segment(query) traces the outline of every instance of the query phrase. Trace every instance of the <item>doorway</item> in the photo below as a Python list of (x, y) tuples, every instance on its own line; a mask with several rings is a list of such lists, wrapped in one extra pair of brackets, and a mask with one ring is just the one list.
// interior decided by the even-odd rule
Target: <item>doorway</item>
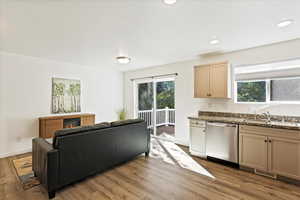
[(147, 122), (147, 126), (150, 131), (152, 136), (170, 140), (175, 140), (175, 116), (176, 112), (175, 107), (175, 76), (170, 78), (157, 78), (141, 80), (135, 81), (135, 93), (134, 91), (135, 99), (135, 116), (144, 120)]

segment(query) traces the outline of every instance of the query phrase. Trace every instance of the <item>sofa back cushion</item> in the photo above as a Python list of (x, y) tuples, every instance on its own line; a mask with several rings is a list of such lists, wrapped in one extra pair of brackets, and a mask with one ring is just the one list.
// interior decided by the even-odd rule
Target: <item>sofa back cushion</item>
[(126, 125), (131, 124), (143, 122), (145, 120), (139, 119), (129, 119), (125, 120), (122, 120), (111, 122), (111, 126), (114, 127)]
[(72, 128), (68, 128), (56, 131), (55, 134), (53, 141), (53, 146), (54, 148), (58, 148), (58, 138), (61, 137), (75, 134), (92, 131), (100, 129), (108, 128), (112, 126), (111, 125), (109, 122), (102, 122), (97, 124), (88, 126), (84, 126)]

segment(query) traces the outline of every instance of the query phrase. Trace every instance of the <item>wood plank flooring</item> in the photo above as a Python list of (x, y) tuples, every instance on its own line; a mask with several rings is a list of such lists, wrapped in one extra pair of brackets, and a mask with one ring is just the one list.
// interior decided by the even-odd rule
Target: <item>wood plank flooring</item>
[[(191, 200), (195, 199), (204, 200), (282, 200), (300, 200), (300, 187), (270, 179), (203, 160), (194, 157), (195, 160), (208, 170), (216, 179), (210, 178), (179, 167), (174, 165), (168, 164), (150, 157), (141, 156), (136, 159), (116, 168), (110, 170), (106, 172), (89, 178), (58, 191), (55, 200), (116, 200), (120, 199), (137, 200), (162, 200)], [(47, 194), (41, 186), (37, 186), (27, 191), (23, 191), (11, 162), (16, 156), (14, 157), (0, 159), (0, 200), (41, 200), (48, 199)]]

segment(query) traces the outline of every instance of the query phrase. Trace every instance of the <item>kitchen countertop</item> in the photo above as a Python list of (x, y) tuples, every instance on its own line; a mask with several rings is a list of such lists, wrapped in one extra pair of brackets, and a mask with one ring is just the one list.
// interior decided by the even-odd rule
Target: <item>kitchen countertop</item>
[(243, 118), (239, 117), (221, 116), (220, 116), (200, 115), (198, 116), (194, 116), (188, 117), (189, 119), (196, 120), (200, 120), (216, 122), (232, 123), (236, 124), (245, 125), (251, 125), (264, 127), (273, 128), (277, 128), (293, 130), (300, 130), (300, 123), (298, 122), (292, 122), (272, 121), (268, 123), (262, 120), (258, 120)]

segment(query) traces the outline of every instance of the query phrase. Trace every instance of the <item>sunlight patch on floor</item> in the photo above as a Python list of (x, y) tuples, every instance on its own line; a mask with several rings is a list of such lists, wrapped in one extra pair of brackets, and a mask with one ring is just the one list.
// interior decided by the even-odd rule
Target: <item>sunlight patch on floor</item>
[(153, 138), (151, 138), (151, 146), (150, 157), (152, 157), (156, 159), (159, 159), (170, 164), (176, 164), (173, 161), (168, 155), (158, 142), (158, 140)]
[(160, 136), (160, 137), (165, 138), (169, 140), (174, 141), (175, 139), (175, 138), (167, 133), (163, 132)]
[(152, 138), (151, 141), (151, 151), (150, 156), (156, 158), (163, 160), (165, 162), (175, 165), (175, 164), (181, 167), (211, 178), (215, 179), (215, 177), (208, 171), (198, 163), (178, 146), (174, 143), (171, 141), (166, 140), (162, 139), (156, 139)]
[(214, 176), (198, 163), (190, 156), (185, 152), (178, 146), (172, 142), (164, 140), (161, 140), (159, 141), (172, 157), (182, 168), (188, 169), (197, 173), (207, 176), (211, 178), (215, 178)]

